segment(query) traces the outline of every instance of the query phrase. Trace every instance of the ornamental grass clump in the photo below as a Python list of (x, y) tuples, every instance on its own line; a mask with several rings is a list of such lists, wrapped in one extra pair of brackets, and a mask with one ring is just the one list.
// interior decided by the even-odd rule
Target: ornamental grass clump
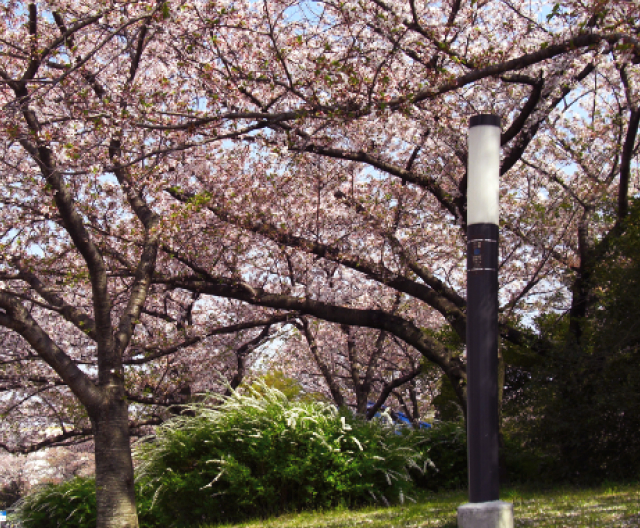
[(415, 465), (416, 453), (411, 446), (410, 436), (398, 435), (392, 429), (340, 412), (328, 404), (289, 401), (280, 391), (261, 384), (244, 394), (235, 392), (220, 405), (213, 407), (205, 403), (190, 406), (188, 413), (170, 420), (158, 429), (155, 437), (139, 443), (135, 449), (135, 456), (139, 462), (137, 479), (143, 493), (152, 497), (152, 513), (168, 526), (196, 525), (202, 522), (228, 522), (250, 517), (263, 517), (305, 509), (323, 509), (339, 505), (352, 506), (374, 501), (387, 502), (403, 501), (413, 485), (407, 470)]
[[(96, 506), (95, 477), (81, 477), (77, 476), (60, 483), (49, 483), (39, 486), (16, 503), (13, 507), (13, 519), (21, 528), (95, 528), (97, 515)], [(147, 528), (159, 528), (163, 526), (160, 520), (150, 510), (151, 498), (140, 493), (140, 486), (136, 484), (136, 500), (140, 526)]]
[(27, 528), (87, 528), (96, 524), (96, 511), (95, 478), (76, 477), (65, 482), (57, 484), (51, 483), (39, 487), (19, 501), (14, 507), (15, 513), (20, 526)]

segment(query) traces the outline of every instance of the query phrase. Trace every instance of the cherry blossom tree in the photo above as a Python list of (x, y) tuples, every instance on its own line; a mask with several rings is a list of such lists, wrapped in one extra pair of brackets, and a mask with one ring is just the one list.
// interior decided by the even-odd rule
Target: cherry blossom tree
[[(206, 266), (201, 255), (179, 257), (186, 268), (181, 276), (156, 276), (156, 282), (211, 296), (223, 296), (281, 310), (296, 310), (333, 323), (378, 329), (408, 343), (447, 374), (464, 407), (465, 372), (463, 359), (421, 329), (421, 311), (436, 314), (465, 340), (464, 254), (466, 223), (466, 130), (468, 115), (489, 110), (503, 116), (502, 167), (503, 228), (501, 274), (503, 338), (544, 351), (544, 340), (511, 324), (538, 309), (571, 310), (573, 321), (579, 321), (585, 303), (584, 236), (601, 236), (617, 225), (604, 214), (604, 196), (620, 195), (616, 216), (624, 218), (627, 198), (637, 191), (637, 175), (632, 176), (631, 161), (637, 154), (636, 84), (638, 55), (636, 8), (627, 2), (555, 6), (545, 17), (543, 4), (506, 2), (462, 3), (433, 7), (375, 1), (368, 3), (293, 4), (289, 2), (252, 4), (246, 10), (216, 6), (208, 20), (219, 20), (221, 12), (229, 14), (229, 26), (212, 28), (202, 11), (197, 39), (184, 34), (185, 63), (204, 84), (235, 86), (243, 97), (226, 103), (262, 129), (244, 138), (245, 151), (227, 155), (222, 144), (213, 170), (185, 163), (177, 173), (187, 170), (195, 176), (187, 183), (179, 181), (168, 192), (214, 229), (221, 222), (242, 232), (229, 268)], [(217, 117), (204, 110), (196, 117), (166, 123), (167, 130), (196, 130), (205, 137)], [(590, 155), (581, 148), (597, 137), (608, 146), (590, 161), (597, 169), (608, 159), (606, 174), (584, 173), (575, 157), (585, 162)], [(395, 291), (413, 306), (401, 316), (374, 301)], [(588, 189), (596, 190), (586, 208), (580, 196)], [(238, 41), (236, 27), (246, 28)]]
[[(227, 306), (216, 318), (216, 307), (207, 303), (208, 312), (192, 325), (198, 295), (151, 287), (159, 251), (168, 251), (170, 237), (164, 238), (164, 224), (173, 222), (160, 176), (172, 170), (165, 153), (189, 149), (189, 142), (178, 134), (170, 138), (148, 126), (137, 126), (148, 108), (162, 105), (172, 113), (188, 112), (197, 93), (187, 90), (171, 42), (164, 39), (168, 4), (142, 2), (96, 5), (73, 2), (33, 3), (3, 3), (0, 75), (2, 187), (2, 239), (0, 309), (3, 345), (1, 378), (4, 414), (12, 419), (3, 436), (3, 448), (19, 453), (92, 435), (95, 448), (98, 526), (137, 527), (129, 433), (160, 422), (163, 416), (141, 410), (139, 403), (166, 406), (182, 403), (188, 390), (186, 368), (166, 359), (173, 353), (199, 344), (216, 347), (216, 336), (230, 334), (258, 345), (245, 331), (255, 328), (266, 339), (263, 329), (281, 321), (283, 317), (228, 323), (234, 307)], [(241, 135), (247, 131), (221, 126), (219, 141)]]
[[(251, 353), (281, 324), (297, 323), (309, 349), (318, 332), (304, 330), (316, 319), (340, 336), (351, 366), (376, 365), (369, 378), (366, 369), (347, 368), (358, 407), (368, 398), (367, 385), (378, 375), (383, 393), (386, 353), (407, 351), (407, 375), (422, 361), (436, 365), (449, 380), (465, 408), (465, 358), (434, 331), (446, 325), (465, 340), (466, 149), (465, 132), (470, 114), (491, 111), (502, 116), (501, 337), (544, 354), (545, 340), (517, 323), (543, 310), (570, 310), (575, 339), (589, 304), (591, 263), (605, 252), (607, 241), (623, 232), (630, 199), (637, 194), (638, 66), (638, 6), (626, 1), (546, 3), (514, 0), (428, 3), (377, 0), (306, 2), (296, 0), (92, 3), (52, 0), (41, 3), (4, 2), (0, 24), (1, 298), (3, 408), (30, 419), (28, 428), (12, 420), (4, 445), (13, 450), (39, 427), (59, 427), (46, 444), (94, 435), (99, 527), (137, 527), (129, 430), (144, 431), (198, 390), (221, 386), (212, 373), (221, 369), (234, 384), (241, 380)], [(321, 373), (330, 356), (319, 351), (315, 364)]]
[(372, 418), (391, 397), (395, 400), (393, 407), (402, 410), (417, 424), (428, 412), (439, 377), (425, 363), (421, 355), (405, 343), (383, 331), (327, 323), (304, 315), (293, 321), (283, 342), (265, 362), (267, 369), (273, 369), (299, 381), (308, 392), (322, 395), (339, 407), (348, 407), (358, 414)]

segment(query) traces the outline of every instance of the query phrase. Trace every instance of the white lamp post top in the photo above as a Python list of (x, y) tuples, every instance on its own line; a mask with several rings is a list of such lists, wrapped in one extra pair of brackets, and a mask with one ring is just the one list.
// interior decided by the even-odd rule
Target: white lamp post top
[(468, 176), (467, 199), (467, 224), (499, 224), (499, 204), (500, 138), (501, 134), (499, 117), (491, 114), (474, 115), (470, 121), (468, 144)]

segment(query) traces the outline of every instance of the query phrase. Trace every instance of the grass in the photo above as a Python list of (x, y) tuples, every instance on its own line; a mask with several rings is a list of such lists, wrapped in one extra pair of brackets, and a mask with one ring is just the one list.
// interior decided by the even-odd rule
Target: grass
[[(522, 488), (510, 488), (503, 491), (500, 499), (514, 503), (515, 528), (596, 528), (640, 528), (640, 484), (630, 485), (612, 485), (586, 489), (572, 488), (560, 488), (549, 490), (538, 490)], [(225, 525), (226, 528), (339, 528), (353, 527), (372, 528), (456, 528), (456, 508), (467, 501), (465, 491), (424, 495), (415, 502), (393, 507), (372, 507), (356, 510), (339, 509), (323, 512), (291, 514), (276, 518), (233, 525)]]

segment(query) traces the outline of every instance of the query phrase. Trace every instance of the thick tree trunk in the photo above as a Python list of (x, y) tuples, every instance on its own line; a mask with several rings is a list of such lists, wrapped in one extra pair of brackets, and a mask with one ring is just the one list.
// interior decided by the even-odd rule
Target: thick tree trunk
[(113, 391), (109, 396), (109, 400), (103, 403), (92, 418), (95, 443), (97, 505), (97, 528), (138, 528), (138, 522), (135, 499), (133, 466), (130, 447), (128, 423), (128, 405), (120, 391)]

